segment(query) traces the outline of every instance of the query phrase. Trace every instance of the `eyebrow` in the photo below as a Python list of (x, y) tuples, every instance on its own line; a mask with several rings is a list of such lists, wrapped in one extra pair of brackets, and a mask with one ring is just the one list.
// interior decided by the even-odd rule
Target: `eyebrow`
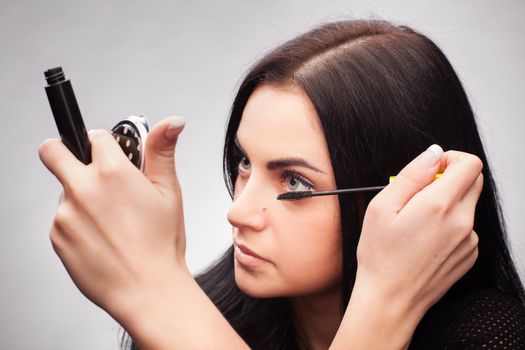
[[(320, 173), (325, 174), (325, 172), (307, 162), (307, 161), (301, 158), (295, 158), (290, 158), (276, 159), (267, 162), (266, 167), (269, 170), (275, 170), (285, 168), (292, 166), (302, 167), (307, 168)], [(244, 156), (247, 154), (240, 144), (236, 136), (234, 140), (235, 144)]]

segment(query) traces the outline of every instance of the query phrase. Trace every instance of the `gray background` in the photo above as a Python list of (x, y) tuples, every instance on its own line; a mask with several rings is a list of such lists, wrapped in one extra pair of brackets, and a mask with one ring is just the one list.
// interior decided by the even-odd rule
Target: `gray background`
[(378, 17), (409, 25), (428, 35), (440, 45), (457, 70), (471, 99), (502, 196), (512, 244), (522, 278), (525, 262), (524, 150), (525, 70), (525, 20), (525, 1), (335, 1), (165, 1), (2, 1), (0, 9), (0, 114), (2, 123), (0, 143), (2, 193), (0, 197), (0, 347), (4, 349), (117, 349), (117, 324), (104, 312), (85, 299), (72, 282), (51, 247), (48, 237), (61, 186), (39, 161), (37, 150), (42, 140), (57, 134), (45, 93), (43, 71), (60, 64), (72, 82), (88, 128), (110, 128), (119, 119), (128, 115), (143, 113), (154, 123), (171, 114), (187, 115), (188, 123), (178, 145), (177, 162), (184, 195), (188, 243), (187, 260), (193, 272), (202, 269), (230, 244), (230, 228), (225, 218), (230, 201), (222, 181), (221, 166), (221, 148), (227, 114), (239, 80), (254, 60), (273, 47), (321, 22), (354, 17)]

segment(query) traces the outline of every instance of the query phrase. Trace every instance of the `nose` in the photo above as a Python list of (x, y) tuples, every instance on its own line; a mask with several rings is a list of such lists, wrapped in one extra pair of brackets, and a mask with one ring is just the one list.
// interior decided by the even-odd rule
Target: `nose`
[(236, 183), (234, 200), (227, 214), (227, 218), (231, 225), (237, 228), (258, 232), (262, 231), (265, 227), (267, 221), (266, 214), (269, 203), (271, 189), (267, 186), (265, 181), (258, 180), (253, 173), (246, 183), (242, 185), (242, 180), (238, 179), (241, 183)]

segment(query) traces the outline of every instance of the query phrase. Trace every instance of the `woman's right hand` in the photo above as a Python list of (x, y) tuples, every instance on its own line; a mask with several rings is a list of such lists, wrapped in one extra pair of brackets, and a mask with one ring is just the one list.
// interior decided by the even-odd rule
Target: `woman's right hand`
[(174, 154), (176, 142), (184, 124), (184, 119), (175, 117), (164, 120), (153, 127), (148, 136), (146, 151), (146, 176), (132, 165), (110, 133), (103, 130), (90, 134), (93, 162), (87, 166), (79, 162), (59, 140), (47, 140), (39, 149), (41, 160), (63, 185), (64, 190), (50, 234), (53, 247), (79, 290), (92, 301), (104, 309), (120, 323), (132, 337), (135, 344), (141, 349), (247, 349), (246, 345), (194, 280), (185, 263), (185, 234), (180, 186), (176, 174)]
[[(478, 253), (478, 236), (473, 230), (475, 210), (483, 185), (482, 163), (478, 157), (464, 152), (450, 151), (444, 153), (439, 146), (434, 145), (424, 152), (401, 171), (391, 183), (372, 200), (367, 209), (357, 250), (358, 268), (350, 302), (343, 320), (347, 330), (359, 325), (360, 330), (367, 329), (363, 322), (368, 322), (371, 329), (380, 329), (381, 333), (371, 334), (368, 338), (362, 332), (357, 339), (363, 339), (362, 348), (366, 348), (371, 342), (385, 343), (388, 338), (389, 345), (392, 337), (400, 340), (394, 348), (402, 348), (407, 345), (415, 328), (427, 310), (443, 296), (475, 263)], [(437, 172), (443, 172), (442, 176), (434, 181)], [(367, 317), (357, 319), (358, 313)]]
[(92, 163), (84, 165), (57, 139), (48, 140), (40, 146), (39, 154), (43, 163), (60, 181), (64, 189), (50, 233), (50, 238), (54, 248), (75, 284), (84, 295), (116, 318), (137, 305), (135, 295), (142, 297), (148, 289), (155, 288), (157, 284), (170, 280), (174, 272), (181, 271), (189, 276), (185, 262), (185, 238), (181, 191), (176, 174), (174, 160), (175, 144), (185, 122), (181, 117), (171, 117), (154, 126), (149, 134), (145, 151), (146, 163), (146, 176), (133, 166), (110, 133), (104, 129), (89, 134), (92, 150)]

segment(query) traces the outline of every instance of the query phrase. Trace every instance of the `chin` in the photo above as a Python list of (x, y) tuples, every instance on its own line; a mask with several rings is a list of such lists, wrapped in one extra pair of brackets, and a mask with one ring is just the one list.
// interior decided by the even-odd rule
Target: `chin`
[(301, 284), (283, 281), (280, 277), (264, 271), (255, 271), (244, 268), (236, 264), (234, 269), (235, 283), (242, 292), (253, 298), (262, 299), (284, 297), (298, 297), (300, 296), (332, 293), (341, 289), (341, 280), (331, 281), (325, 281), (308, 284)]
[(249, 296), (253, 298), (263, 299), (268, 298), (281, 297), (286, 296), (286, 293), (278, 288), (272, 281), (259, 274), (247, 272), (242, 268), (235, 266), (235, 281), (239, 289), (243, 292)]

